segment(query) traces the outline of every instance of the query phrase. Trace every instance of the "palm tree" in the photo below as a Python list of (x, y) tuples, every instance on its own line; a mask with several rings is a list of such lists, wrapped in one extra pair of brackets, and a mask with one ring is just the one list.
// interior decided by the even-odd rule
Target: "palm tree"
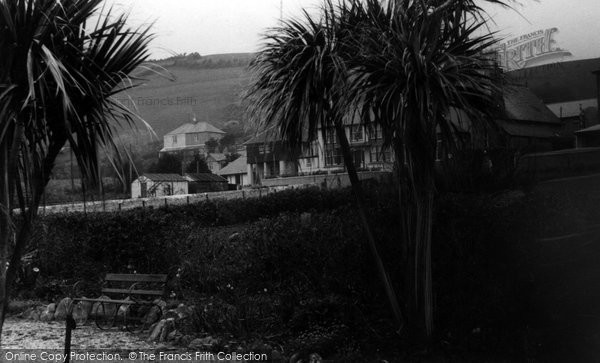
[[(344, 117), (359, 115), (362, 124), (368, 127), (382, 126), (385, 146), (394, 150), (396, 168), (399, 178), (404, 253), (403, 260), (406, 271), (404, 284), (406, 317), (429, 338), (433, 330), (433, 303), (431, 261), (431, 238), (435, 189), (434, 180), (436, 143), (440, 135), (450, 147), (455, 144), (455, 125), (449, 115), (459, 109), (468, 116), (472, 134), (491, 126), (489, 114), (495, 112), (498, 87), (494, 75), (494, 64), (486, 53), (495, 41), (486, 27), (485, 13), (473, 0), (347, 0), (335, 5), (327, 1), (317, 22), (305, 12), (304, 21), (288, 20), (268, 34), (266, 46), (258, 55), (252, 66), (256, 76), (249, 92), (253, 116), (264, 126), (276, 125), (281, 135), (293, 147), (316, 136), (317, 130), (332, 127), (336, 129), (370, 246), (399, 324), (405, 324), (392, 285), (383, 266), (366, 217), (362, 194), (351, 158), (343, 124)], [(502, 0), (484, 0), (490, 3), (505, 5)]]
[(451, 147), (456, 146), (456, 124), (449, 115), (460, 110), (467, 115), (472, 136), (493, 126), (493, 115), (498, 109), (497, 95), (499, 87), (494, 64), (488, 51), (496, 43), (492, 34), (485, 28), (486, 22), (480, 8), (471, 0), (422, 1), (402, 0), (390, 1), (385, 4), (375, 0), (359, 1), (351, 1), (363, 15), (358, 30), (346, 38), (356, 51), (346, 57), (351, 79), (348, 98), (358, 107), (364, 123), (381, 125), (384, 137), (384, 145), (393, 149), (400, 182), (400, 200), (404, 246), (405, 288), (407, 315), (413, 318), (425, 337), (430, 338), (433, 331), (433, 304), (431, 244), (434, 205), (436, 145), (439, 138)]
[[(115, 127), (134, 124), (135, 115), (111, 96), (137, 85), (136, 78), (130, 76), (148, 57), (148, 44), (152, 37), (147, 28), (129, 29), (126, 16), (113, 16), (110, 10), (104, 14), (100, 13), (102, 0), (0, 0), (0, 107), (0, 230), (0, 266), (9, 266), (0, 270), (0, 332), (4, 320), (11, 285), (30, 235), (45, 188), (49, 180), (56, 158), (68, 141), (85, 178), (96, 180), (98, 176), (98, 151), (102, 148), (114, 148)], [(96, 19), (95, 26), (90, 29), (87, 24), (92, 18)], [(13, 215), (14, 208), (21, 210), (18, 218)]]
[(381, 280), (400, 331), (405, 324), (393, 285), (382, 260), (368, 219), (363, 193), (353, 160), (345, 129), (344, 120), (347, 115), (347, 108), (343, 102), (348, 75), (346, 71), (341, 49), (344, 45), (340, 37), (346, 30), (343, 23), (337, 21), (332, 3), (328, 3), (323, 12), (323, 18), (316, 22), (306, 11), (303, 21), (293, 20), (286, 20), (266, 37), (267, 43), (250, 66), (254, 77), (246, 95), (249, 104), (250, 117), (259, 129), (275, 130), (283, 139), (291, 150), (299, 150), (304, 143), (314, 141), (318, 136), (318, 132), (322, 132), (324, 139), (327, 131), (335, 130), (354, 193), (356, 205), (367, 237), (368, 246), (372, 254)]

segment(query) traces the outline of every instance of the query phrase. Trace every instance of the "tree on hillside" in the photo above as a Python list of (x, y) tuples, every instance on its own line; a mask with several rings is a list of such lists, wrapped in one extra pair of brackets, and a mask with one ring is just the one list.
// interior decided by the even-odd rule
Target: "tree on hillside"
[[(127, 17), (110, 14), (99, 14), (103, 0), (12, 0), (0, 2), (0, 129), (0, 266), (8, 266), (0, 275), (0, 331), (4, 320), (11, 287), (20, 264), (22, 254), (30, 237), (33, 223), (57, 156), (68, 140), (84, 177), (90, 180), (98, 180), (98, 152), (104, 148), (113, 148), (116, 125), (131, 125), (135, 116), (112, 96), (136, 85), (135, 78), (129, 76), (148, 56), (148, 44), (152, 37), (147, 28), (133, 29), (127, 28)], [(14, 218), (12, 211), (18, 207), (20, 218)], [(97, 24), (88, 32), (87, 23)]]
[(211, 172), (208, 166), (204, 157), (198, 154), (196, 154), (192, 160), (188, 163), (185, 169), (186, 174), (187, 173), (211, 173)]
[[(430, 338), (433, 330), (433, 305), (431, 263), (431, 236), (433, 213), (435, 148), (439, 132), (449, 146), (454, 144), (453, 126), (448, 116), (455, 108), (464, 111), (472, 122), (472, 129), (484, 128), (487, 113), (495, 110), (496, 83), (493, 77), (494, 65), (484, 53), (495, 42), (486, 30), (482, 10), (471, 0), (403, 0), (384, 2), (376, 0), (348, 0), (337, 5), (327, 2), (317, 20), (305, 13), (304, 21), (288, 20), (268, 35), (266, 47), (258, 54), (252, 66), (255, 75), (249, 91), (251, 114), (265, 126), (275, 125), (290, 147), (298, 147), (306, 134), (314, 141), (319, 130), (335, 127), (356, 199), (358, 208), (378, 270), (400, 329), (406, 316), (410, 327), (419, 327), (425, 337)], [(406, 272), (402, 285), (404, 293), (402, 310), (398, 305), (393, 283), (389, 280), (371, 233), (360, 187), (350, 153), (344, 129), (344, 116), (368, 127), (382, 126), (386, 146), (393, 148), (400, 186), (404, 254), (401, 259)], [(488, 0), (493, 3), (504, 4), (500, 1)]]
[(183, 159), (180, 154), (172, 153), (165, 153), (159, 157), (157, 161), (150, 166), (147, 171), (149, 173), (162, 173), (181, 174), (182, 168)]
[(215, 153), (219, 145), (219, 143), (216, 139), (212, 138), (210, 138), (205, 144), (208, 153)]
[(219, 152), (223, 152), (223, 151), (231, 146), (235, 145), (236, 141), (236, 136), (230, 133), (226, 133), (219, 141)]

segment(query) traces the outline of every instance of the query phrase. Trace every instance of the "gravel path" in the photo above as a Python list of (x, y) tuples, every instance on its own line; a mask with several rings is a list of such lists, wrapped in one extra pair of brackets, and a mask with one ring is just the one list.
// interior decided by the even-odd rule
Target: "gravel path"
[[(45, 322), (25, 320), (13, 317), (9, 317), (5, 321), (2, 334), (2, 349), (63, 349), (65, 337), (65, 322)], [(98, 329), (95, 325), (90, 325), (80, 326), (73, 330), (71, 344), (73, 349), (113, 349), (136, 350), (153, 350), (157, 348), (157, 344), (147, 343), (141, 337), (125, 331), (120, 331), (116, 328), (106, 331)]]

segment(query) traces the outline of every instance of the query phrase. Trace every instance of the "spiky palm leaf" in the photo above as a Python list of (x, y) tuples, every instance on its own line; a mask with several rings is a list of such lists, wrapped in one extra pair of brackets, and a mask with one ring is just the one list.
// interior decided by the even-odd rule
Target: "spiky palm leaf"
[[(400, 188), (403, 232), (406, 249), (405, 255), (407, 303), (411, 317), (422, 316), (417, 321), (429, 338), (433, 330), (433, 303), (431, 265), (431, 235), (433, 212), (435, 150), (439, 132), (450, 146), (456, 138), (456, 120), (451, 120), (451, 113), (459, 110), (468, 115), (470, 134), (493, 127), (493, 116), (498, 110), (497, 94), (499, 89), (494, 64), (487, 53), (495, 42), (493, 34), (485, 31), (485, 19), (479, 6), (472, 0), (424, 0), (420, 1), (404, 0), (390, 1), (386, 4), (373, 0), (352, 0), (353, 6), (363, 14), (354, 26), (355, 31), (346, 38), (356, 51), (345, 56), (351, 81), (348, 90), (349, 103), (358, 108), (365, 124), (377, 124), (382, 126), (385, 145), (394, 149), (401, 182)], [(343, 14), (347, 5), (342, 4), (339, 11)]]
[(363, 194), (354, 165), (345, 131), (344, 120), (347, 116), (347, 107), (343, 101), (348, 77), (342, 55), (345, 51), (340, 48), (346, 47), (343, 36), (347, 31), (344, 27), (344, 23), (338, 21), (333, 4), (329, 1), (323, 9), (323, 17), (317, 21), (305, 12), (302, 20), (286, 20), (280, 28), (273, 29), (266, 38), (267, 43), (250, 66), (255, 75), (247, 94), (250, 106), (250, 115), (259, 129), (275, 130), (292, 149), (298, 149), (303, 143), (315, 140), (320, 129), (325, 139), (325, 132), (329, 129), (335, 129), (342, 150), (344, 161), (354, 192), (358, 209), (367, 237), (367, 243), (370, 249), (400, 330), (405, 324), (393, 285), (380, 256), (368, 219)]
[[(422, 313), (426, 335), (432, 335), (431, 232), (433, 197), (434, 154), (438, 129), (450, 143), (455, 140), (455, 126), (448, 117), (452, 110), (461, 109), (470, 117), (472, 132), (484, 129), (489, 119), (479, 117), (496, 111), (495, 94), (497, 88), (493, 81), (493, 65), (484, 52), (495, 43), (492, 34), (486, 31), (486, 17), (476, 0), (344, 0), (335, 5), (326, 1), (318, 21), (305, 14), (304, 21), (289, 20), (269, 34), (265, 48), (259, 54), (252, 67), (257, 75), (250, 90), (251, 103), (255, 118), (263, 125), (277, 125), (282, 137), (293, 146), (303, 141), (303, 130), (308, 130), (309, 139), (314, 138), (319, 127), (323, 129), (358, 113), (366, 126), (381, 125), (384, 132), (385, 145), (394, 148), (398, 167), (402, 172), (401, 207), (404, 212), (403, 224), (408, 252), (405, 256), (411, 277), (406, 285), (412, 285), (410, 306), (413, 314)], [(486, 0), (491, 3), (507, 6), (503, 0)]]
[[(100, 13), (102, 0), (0, 0), (0, 106), (0, 206), (3, 210), (0, 219), (0, 266), (4, 266), (9, 258), (11, 263), (6, 274), (0, 274), (0, 307), (2, 320), (9, 287), (25, 245), (45, 187), (48, 181), (57, 156), (66, 143), (70, 143), (84, 176), (93, 179), (97, 178), (98, 146), (114, 147), (115, 127), (133, 124), (136, 115), (113, 98), (115, 94), (132, 87), (137, 83), (129, 76), (148, 57), (148, 43), (152, 38), (147, 27), (133, 29), (127, 28), (125, 16), (113, 17), (110, 10), (105, 14)], [(19, 226), (13, 225), (10, 212), (14, 207), (15, 200), (23, 213)], [(100, 19), (94, 28), (90, 29), (85, 25), (93, 16)], [(16, 228), (16, 240), (12, 241), (11, 234)]]

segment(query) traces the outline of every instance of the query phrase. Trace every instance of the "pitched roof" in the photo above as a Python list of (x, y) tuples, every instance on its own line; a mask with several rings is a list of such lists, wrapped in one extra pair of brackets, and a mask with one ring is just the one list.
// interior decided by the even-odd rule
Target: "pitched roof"
[(190, 181), (197, 182), (227, 182), (227, 180), (221, 176), (210, 173), (188, 173), (184, 175), (190, 179)]
[(539, 122), (556, 124), (560, 124), (560, 120), (531, 90), (526, 87), (520, 86), (508, 86), (503, 94), (505, 109), (505, 118), (513, 120), (535, 122)]
[(206, 122), (199, 122), (195, 123), (186, 123), (180, 126), (174, 130), (166, 134), (167, 135), (185, 134), (192, 133), (201, 133), (205, 132), (218, 133), (225, 134), (225, 132)]
[(556, 63), (527, 68), (506, 73), (507, 77), (513, 82), (525, 85), (529, 88), (546, 103), (557, 103), (573, 101), (596, 98), (596, 83), (595, 76), (591, 73), (600, 69), (600, 58), (588, 59)]
[(269, 128), (260, 132), (255, 133), (253, 137), (244, 143), (244, 145), (272, 142), (281, 141), (280, 132), (274, 127), (269, 127)]
[(600, 125), (595, 125), (590, 127), (576, 131), (574, 132), (577, 134), (583, 134), (600, 133)]
[(171, 174), (151, 173), (146, 173), (139, 177), (144, 177), (156, 182), (187, 182), (188, 180), (184, 177), (180, 175), (176, 174)]
[(505, 132), (512, 136), (528, 137), (539, 138), (548, 138), (557, 137), (561, 127), (556, 127), (552, 124), (537, 124), (518, 122), (514, 122), (502, 120), (498, 120), (498, 123), (502, 128)]
[(243, 174), (247, 173), (247, 157), (243, 156), (242, 156), (230, 163), (222, 169), (217, 172), (218, 175), (230, 175)]
[[(266, 143), (282, 141), (281, 133), (280, 133), (279, 129), (274, 126), (271, 126), (261, 131), (257, 131), (252, 138), (247, 141), (243, 143), (243, 145), (256, 144), (262, 144)], [(302, 141), (308, 141), (309, 137), (308, 128), (304, 127), (302, 131)]]
[(210, 153), (209, 152), (208, 157), (214, 158), (213, 159), (218, 162), (220, 161), (224, 161), (227, 160), (227, 157), (222, 153)]

